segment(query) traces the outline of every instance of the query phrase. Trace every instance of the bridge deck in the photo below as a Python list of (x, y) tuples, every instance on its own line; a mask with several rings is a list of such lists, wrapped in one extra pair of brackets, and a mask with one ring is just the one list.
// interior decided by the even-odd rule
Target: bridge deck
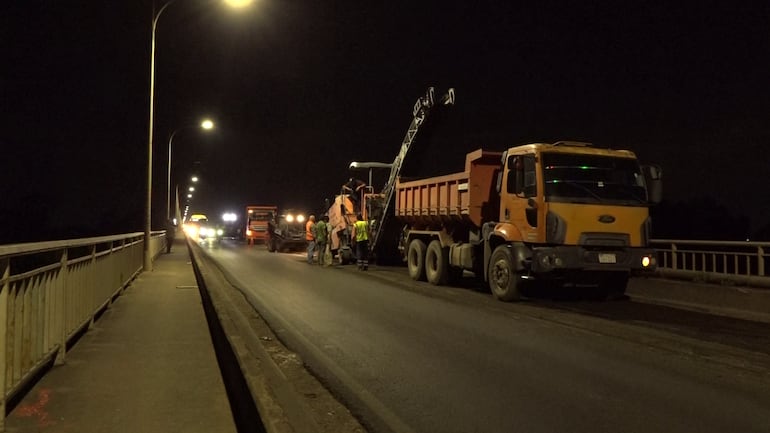
[[(67, 354), (66, 364), (54, 367), (13, 407), (6, 420), (6, 432), (58, 432), (62, 431), (93, 432), (236, 432), (235, 427), (187, 249), (180, 236), (171, 254), (162, 254), (155, 262), (153, 271), (141, 274), (116, 300)], [(654, 279), (637, 279), (632, 281), (628, 293), (634, 300), (770, 323), (770, 291)]]

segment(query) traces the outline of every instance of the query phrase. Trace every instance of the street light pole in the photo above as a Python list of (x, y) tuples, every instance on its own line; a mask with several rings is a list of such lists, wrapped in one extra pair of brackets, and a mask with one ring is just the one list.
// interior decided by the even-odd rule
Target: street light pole
[[(177, 129), (173, 131), (169, 139), (168, 146), (168, 153), (167, 176), (167, 183), (166, 220), (170, 220), (170, 201), (171, 179), (172, 153), (172, 146), (173, 140), (177, 133), (182, 130), (194, 127), (195, 125), (189, 125)], [(214, 122), (208, 119), (206, 119), (201, 122), (200, 127), (205, 130), (210, 130), (214, 128)]]
[(155, 69), (156, 33), (158, 21), (163, 11), (176, 0), (171, 0), (162, 6), (158, 12), (153, 16), (151, 32), (150, 67), (149, 117), (148, 140), (147, 184), (146, 197), (145, 231), (144, 236), (143, 261), (144, 271), (152, 271), (152, 252), (150, 248), (152, 225), (152, 168), (154, 121), (154, 103)]
[[(155, 71), (156, 33), (158, 21), (163, 12), (177, 0), (169, 0), (159, 9), (157, 13), (153, 12), (151, 31), (150, 64), (149, 115), (147, 177), (145, 221), (143, 271), (152, 271), (152, 253), (150, 248), (152, 215), (152, 164), (154, 124), (154, 103)], [(227, 3), (234, 7), (245, 7), (252, 1), (248, 0), (226, 0)]]

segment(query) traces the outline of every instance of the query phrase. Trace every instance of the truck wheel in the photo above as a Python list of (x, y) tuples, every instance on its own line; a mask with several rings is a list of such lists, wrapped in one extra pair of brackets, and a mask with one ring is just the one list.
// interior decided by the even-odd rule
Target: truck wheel
[(496, 248), (492, 254), (489, 269), (489, 286), (492, 293), (496, 298), (502, 301), (515, 301), (520, 299), (521, 295), (520, 291), (521, 287), (521, 278), (514, 268), (513, 263), (512, 255), (507, 245), (501, 245)]
[(352, 250), (348, 248), (346, 248), (341, 250), (339, 254), (340, 262), (341, 265), (345, 265), (353, 262)]
[(432, 240), (428, 246), (425, 258), (425, 271), (428, 282), (435, 285), (444, 285), (447, 283), (449, 275), (448, 251), (442, 247), (440, 241), (436, 240)]
[(425, 267), (426, 245), (421, 239), (415, 239), (410, 242), (408, 249), (407, 260), (409, 275), (414, 281), (425, 281)]

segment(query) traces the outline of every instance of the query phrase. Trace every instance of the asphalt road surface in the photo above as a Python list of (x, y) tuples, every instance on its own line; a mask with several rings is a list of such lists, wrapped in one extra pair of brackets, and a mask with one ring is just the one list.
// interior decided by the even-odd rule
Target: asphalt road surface
[(490, 294), (472, 289), (473, 280), (466, 281), (465, 287), (440, 287), (410, 281), (404, 269), (371, 267), (368, 272), (357, 271), (354, 266), (319, 267), (306, 264), (302, 254), (268, 253), (264, 247), (226, 241), (205, 248), (235, 286), (241, 289), (286, 345), (300, 354), (308, 367), (341, 399), (371, 432), (433, 432), (770, 432), (770, 329), (769, 325), (715, 317), (626, 301), (596, 302), (542, 298), (519, 303), (495, 302)]

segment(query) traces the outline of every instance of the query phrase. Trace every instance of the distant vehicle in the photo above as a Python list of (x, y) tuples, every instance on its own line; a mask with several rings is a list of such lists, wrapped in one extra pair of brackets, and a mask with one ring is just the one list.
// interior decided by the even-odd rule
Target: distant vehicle
[(307, 246), (307, 242), (305, 234), (306, 215), (303, 213), (290, 210), (278, 213), (273, 219), (268, 222), (268, 227), (266, 243), (268, 251), (273, 252), (277, 251), (282, 252), (304, 250)]
[(271, 205), (251, 205), (246, 207), (246, 224), (245, 237), (248, 244), (255, 244), (258, 242), (266, 242), (268, 235), (268, 222), (275, 218), (275, 215), (277, 211), (277, 206)]
[(222, 237), (228, 239), (242, 239), (244, 236), (244, 229), (242, 225), (238, 220), (237, 214), (231, 212), (227, 212), (222, 215), (222, 218), (224, 233)]
[(207, 220), (199, 220), (198, 237), (198, 241), (218, 241), (223, 237), (224, 233), (224, 228), (212, 223)]
[(184, 222), (183, 227), (185, 234), (189, 237), (194, 239), (198, 239), (199, 235), (199, 231), (202, 224), (206, 223), (209, 219), (203, 214), (192, 214), (188, 220)]

